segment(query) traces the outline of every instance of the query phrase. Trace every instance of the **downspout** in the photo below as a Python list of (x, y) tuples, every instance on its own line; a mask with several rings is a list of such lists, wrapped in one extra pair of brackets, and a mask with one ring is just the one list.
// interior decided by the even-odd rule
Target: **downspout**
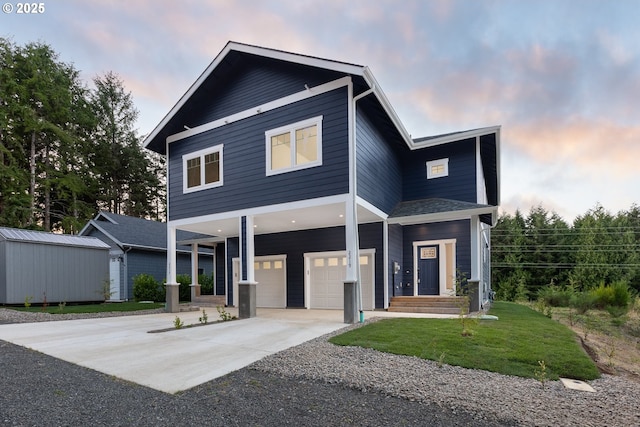
[(356, 200), (357, 196), (357, 112), (356, 103), (361, 99), (375, 92), (375, 84), (373, 87), (366, 91), (352, 98), (353, 106), (353, 150), (352, 157), (353, 171), (352, 185), (353, 191), (353, 208), (351, 213), (353, 216), (353, 222), (355, 227), (356, 251), (356, 272), (358, 299), (358, 306), (360, 317), (360, 323), (364, 323), (364, 316), (362, 296), (362, 291), (360, 265), (359, 250), (360, 249), (357, 210), (357, 204)]

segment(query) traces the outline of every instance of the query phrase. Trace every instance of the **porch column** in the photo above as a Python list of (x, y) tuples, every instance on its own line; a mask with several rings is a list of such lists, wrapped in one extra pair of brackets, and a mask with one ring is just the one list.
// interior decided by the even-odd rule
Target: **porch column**
[(360, 274), (359, 267), (358, 229), (355, 208), (355, 204), (351, 201), (347, 201), (346, 206), (345, 236), (346, 250), (346, 276), (344, 282), (344, 323), (354, 324), (359, 321), (360, 298), (359, 279)]
[(198, 251), (199, 247), (197, 243), (192, 243), (191, 260), (191, 283), (190, 287), (191, 293), (191, 302), (195, 301), (196, 297), (200, 296), (201, 290), (198, 280), (199, 256)]
[(179, 285), (176, 279), (176, 266), (177, 262), (176, 249), (176, 228), (169, 225), (167, 225), (167, 277), (165, 285), (166, 289), (166, 302), (165, 311), (173, 313), (179, 312)]
[(239, 313), (239, 318), (248, 318), (256, 316), (256, 288), (254, 264), (254, 231), (253, 216), (242, 216), (240, 219), (240, 231), (239, 235), (240, 251), (240, 277), (238, 289)]

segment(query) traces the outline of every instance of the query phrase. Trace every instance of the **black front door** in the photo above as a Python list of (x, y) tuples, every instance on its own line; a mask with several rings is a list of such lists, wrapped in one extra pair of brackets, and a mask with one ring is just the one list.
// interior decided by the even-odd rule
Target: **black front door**
[(439, 247), (435, 244), (430, 246), (422, 246), (418, 247), (418, 295), (439, 295)]

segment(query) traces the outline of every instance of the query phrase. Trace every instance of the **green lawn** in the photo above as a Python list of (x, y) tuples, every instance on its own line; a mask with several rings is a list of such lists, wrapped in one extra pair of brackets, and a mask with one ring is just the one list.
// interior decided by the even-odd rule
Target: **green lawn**
[(24, 307), (7, 307), (15, 310), (33, 312), (40, 312), (44, 311), (53, 314), (86, 313), (111, 312), (122, 312), (144, 310), (159, 308), (164, 307), (165, 303), (150, 303), (128, 302), (122, 302), (120, 303), (84, 304), (85, 305), (70, 305), (68, 304), (61, 308), (58, 304), (50, 305), (43, 310), (43, 307), (39, 306), (32, 306), (28, 308)]
[(330, 339), (333, 344), (360, 346), (396, 354), (416, 356), (421, 358), (440, 361), (447, 364), (479, 369), (510, 375), (535, 378), (535, 372), (540, 369), (538, 361), (545, 361), (547, 379), (556, 379), (560, 376), (583, 380), (599, 378), (599, 372), (595, 365), (582, 349), (573, 332), (563, 325), (525, 306), (513, 303), (496, 302), (489, 313), (499, 317), (498, 321), (482, 320), (474, 327), (472, 336), (462, 336), (462, 326), (459, 319), (417, 319), (399, 318), (382, 320), (350, 331)]

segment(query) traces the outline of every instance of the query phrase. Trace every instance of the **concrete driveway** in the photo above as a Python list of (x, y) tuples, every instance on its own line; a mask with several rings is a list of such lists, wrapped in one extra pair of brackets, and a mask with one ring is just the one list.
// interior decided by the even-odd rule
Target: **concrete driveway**
[[(60, 359), (110, 375), (168, 393), (173, 393), (190, 388), (244, 367), (264, 357), (344, 327), (342, 310), (257, 309), (257, 317), (158, 333), (148, 333), (154, 330), (172, 328), (176, 315), (170, 313), (34, 323), (0, 325), (0, 339), (35, 350)], [(201, 311), (178, 313), (185, 324), (198, 324)], [(219, 319), (214, 308), (207, 310), (210, 323)], [(374, 312), (366, 316), (380, 315), (393, 316), (403, 315), (398, 313)], [(236, 315), (238, 310), (231, 308), (227, 312)]]

